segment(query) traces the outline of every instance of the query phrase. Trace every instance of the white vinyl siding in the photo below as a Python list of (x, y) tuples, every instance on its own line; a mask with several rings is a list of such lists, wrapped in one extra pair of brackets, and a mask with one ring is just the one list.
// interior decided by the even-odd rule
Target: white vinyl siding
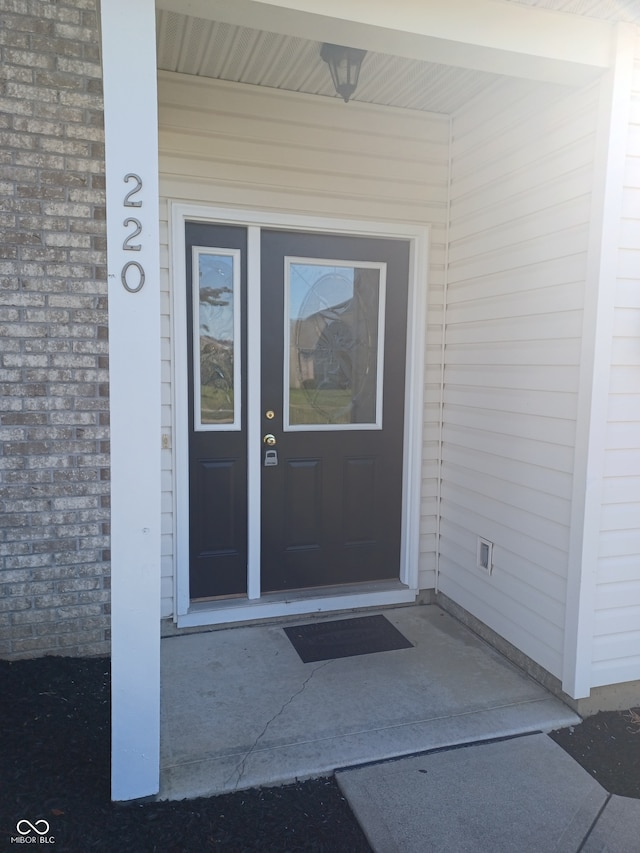
[[(171, 436), (171, 336), (168, 213), (168, 199), (212, 205), (323, 216), (431, 225), (423, 472), (420, 588), (433, 588), (435, 576), (435, 535), (440, 365), (449, 150), (449, 117), (352, 103), (347, 106), (338, 99), (315, 97), (164, 72), (159, 73), (159, 100), (164, 379), (163, 398), (163, 432)], [(163, 617), (173, 614), (174, 527), (175, 523), (171, 451), (164, 450), (164, 508)]]
[[(574, 449), (579, 385), (580, 355), (598, 94), (597, 85), (575, 93), (557, 87), (502, 81), (478, 97), (453, 119), (451, 211), (444, 382), (439, 589), (556, 676), (562, 676), (562, 664)], [(476, 566), (477, 536), (494, 542), (492, 574)]]
[(619, 244), (607, 426), (600, 542), (598, 561), (592, 679), (594, 686), (640, 679), (640, 37), (637, 37), (630, 122), (628, 133), (622, 217)]

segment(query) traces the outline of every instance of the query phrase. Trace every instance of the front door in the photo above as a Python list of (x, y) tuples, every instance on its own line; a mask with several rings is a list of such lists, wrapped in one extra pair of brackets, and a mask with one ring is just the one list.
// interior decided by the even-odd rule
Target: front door
[[(262, 229), (260, 235), (261, 275), (258, 283), (261, 306), (261, 364), (247, 364), (247, 301), (253, 297), (247, 275), (247, 235), (245, 227), (189, 223), (186, 230), (190, 369), (190, 599), (247, 595), (248, 482), (261, 482), (261, 519), (260, 590), (266, 593), (392, 580), (399, 578), (409, 245), (408, 241)], [(260, 477), (248, 478), (247, 373), (257, 369), (261, 378)]]

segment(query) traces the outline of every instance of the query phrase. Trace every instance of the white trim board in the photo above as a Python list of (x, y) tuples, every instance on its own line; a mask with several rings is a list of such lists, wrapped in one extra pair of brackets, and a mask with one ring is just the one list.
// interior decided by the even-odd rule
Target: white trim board
[(618, 24), (614, 67), (602, 78), (596, 157), (596, 173), (592, 203), (582, 346), (578, 420), (576, 435), (571, 527), (565, 620), (565, 635), (562, 686), (566, 693), (576, 699), (589, 696), (594, 676), (592, 656), (594, 632), (596, 585), (606, 434), (606, 420), (612, 347), (619, 234), (623, 198), (626, 146), (633, 86), (635, 34), (634, 25)]
[[(174, 451), (176, 531), (175, 588), (174, 618), (179, 628), (245, 621), (292, 613), (297, 614), (414, 601), (419, 587), (419, 540), (423, 407), (424, 347), (426, 320), (429, 227), (254, 211), (170, 202), (174, 380), (172, 406), (175, 440)], [(284, 594), (277, 600), (270, 594), (268, 602), (260, 598), (259, 573), (260, 523), (259, 484), (251, 481), (260, 471), (259, 458), (252, 459), (252, 448), (260, 448), (260, 405), (259, 401), (260, 315), (260, 231), (261, 227), (287, 230), (338, 233), (354, 236), (407, 239), (411, 244), (406, 362), (406, 382), (403, 463), (403, 508), (402, 515), (400, 588), (370, 595), (327, 595), (324, 599), (316, 592), (294, 603), (290, 594)], [(186, 326), (185, 224), (187, 220), (247, 226), (248, 230), (248, 351), (249, 397), (248, 410), (249, 514), (248, 599), (192, 605), (189, 599), (188, 494), (188, 426), (186, 417), (188, 396)]]
[(232, 622), (279, 618), (316, 613), (325, 613), (411, 603), (416, 603), (416, 590), (400, 587), (389, 589), (389, 584), (384, 584), (385, 589), (381, 591), (360, 591), (353, 593), (322, 595), (316, 592), (308, 597), (300, 598), (298, 594), (284, 598), (271, 594), (258, 601), (251, 601), (235, 599), (228, 602), (199, 603), (193, 606), (188, 614), (178, 619), (178, 627), (182, 628), (224, 624)]
[[(105, 130), (110, 381), (111, 465), (112, 738), (112, 799), (125, 800), (156, 794), (159, 788), (160, 696), (160, 638), (161, 488), (160, 303), (157, 81), (154, 31), (155, 11), (153, 0), (130, 3), (123, 0), (111, 0), (101, 4), (101, 19)], [(133, 265), (139, 272), (127, 279), (126, 271)], [(140, 228), (131, 234), (131, 223)]]

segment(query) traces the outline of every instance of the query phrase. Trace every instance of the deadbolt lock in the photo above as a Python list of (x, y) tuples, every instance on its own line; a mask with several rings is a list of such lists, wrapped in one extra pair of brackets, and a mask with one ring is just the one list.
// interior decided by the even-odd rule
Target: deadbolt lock
[(273, 410), (269, 410), (265, 412), (265, 416), (268, 420), (272, 420), (275, 416), (275, 412)]
[(276, 445), (276, 439), (274, 435), (272, 434), (266, 434), (263, 438), (263, 443), (269, 446), (273, 446)]

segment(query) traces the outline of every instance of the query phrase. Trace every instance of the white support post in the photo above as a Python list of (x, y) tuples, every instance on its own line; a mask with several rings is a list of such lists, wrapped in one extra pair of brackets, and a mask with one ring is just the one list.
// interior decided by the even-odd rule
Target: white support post
[(160, 699), (160, 350), (158, 147), (154, 0), (102, 0), (101, 10), (106, 162), (107, 236), (110, 360), (112, 623), (112, 799), (125, 800), (153, 795), (159, 791)]
[(601, 101), (590, 222), (590, 233), (582, 341), (579, 405), (576, 433), (570, 543), (565, 615), (565, 636), (562, 686), (566, 693), (576, 699), (590, 696), (596, 587), (606, 434), (606, 422), (612, 347), (617, 267), (623, 195), (626, 149), (629, 127), (633, 72), (635, 28), (631, 25), (619, 24), (614, 45), (614, 66), (604, 77), (601, 86)]

